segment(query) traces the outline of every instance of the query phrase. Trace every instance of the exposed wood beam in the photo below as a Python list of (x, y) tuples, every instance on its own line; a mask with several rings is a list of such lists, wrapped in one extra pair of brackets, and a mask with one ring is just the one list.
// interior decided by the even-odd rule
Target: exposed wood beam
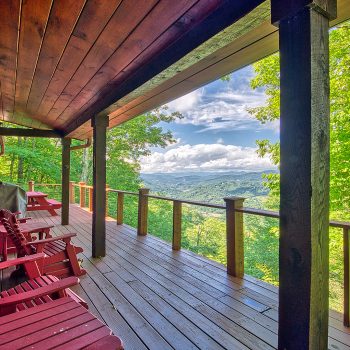
[(61, 225), (69, 225), (69, 195), (70, 173), (70, 151), (71, 139), (67, 138), (63, 138), (62, 141), (62, 202)]
[(57, 130), (32, 129), (16, 128), (12, 128), (0, 127), (0, 135), (5, 136), (14, 136), (31, 137), (35, 137), (56, 138), (61, 138), (63, 137), (63, 133)]
[(64, 134), (68, 135), (95, 115), (103, 111), (111, 105), (149, 80), (177, 61), (207, 40), (222, 30), (231, 25), (263, 2), (263, 0), (244, 0), (234, 1), (226, 0), (211, 14), (204, 20), (195, 26), (173, 43), (161, 52), (153, 57), (149, 63), (143, 66), (133, 75), (122, 83), (115, 86), (111, 85), (106, 93), (93, 105), (85, 110), (73, 121), (64, 129)]
[[(297, 11), (294, 6), (290, 13), (281, 10), (281, 6), (284, 1), (272, 0), (272, 18), (279, 26), (281, 102), (281, 128), (280, 132), (281, 156), (280, 204), (279, 299), (279, 349), (315, 349), (324, 350), (328, 349), (329, 275), (329, 259), (328, 255), (329, 243), (328, 223), (329, 219), (329, 88), (329, 50), (328, 37), (329, 19), (332, 15), (327, 15), (317, 7), (317, 0), (313, 3), (302, 4)], [(333, 0), (321, 2), (327, 3), (333, 8)]]
[(106, 133), (109, 121), (108, 116), (106, 115), (97, 115), (92, 118), (93, 134), (93, 206), (92, 229), (92, 257), (102, 257), (106, 255), (106, 230), (105, 226), (106, 204)]

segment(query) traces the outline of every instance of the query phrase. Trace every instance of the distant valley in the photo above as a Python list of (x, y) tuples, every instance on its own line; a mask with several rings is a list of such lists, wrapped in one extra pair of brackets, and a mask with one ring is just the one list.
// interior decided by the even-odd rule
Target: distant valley
[(152, 192), (176, 198), (189, 199), (217, 203), (222, 203), (222, 198), (232, 196), (253, 197), (267, 196), (268, 190), (263, 185), (262, 172), (220, 172), (216, 173), (210, 172), (165, 173), (141, 174), (141, 177), (146, 187), (150, 188)]

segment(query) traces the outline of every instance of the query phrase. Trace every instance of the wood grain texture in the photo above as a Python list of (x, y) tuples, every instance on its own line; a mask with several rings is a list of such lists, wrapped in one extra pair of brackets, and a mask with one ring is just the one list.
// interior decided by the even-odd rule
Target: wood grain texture
[(93, 210), (92, 229), (92, 237), (93, 241), (92, 246), (92, 251), (93, 257), (104, 257), (106, 254), (106, 233), (105, 224), (106, 202), (106, 132), (108, 125), (108, 115), (95, 115), (92, 120), (92, 125), (94, 129), (93, 140), (93, 194), (92, 206)]
[(27, 109), (32, 113), (36, 113), (42, 101), (43, 96), (54, 73), (63, 53), (85, 3), (85, 0), (66, 0), (61, 2), (56, 1), (53, 3), (43, 42), (41, 48), (36, 67), (35, 75), (34, 75), (31, 88), (26, 105)]
[(138, 210), (138, 224), (137, 231), (138, 235), (144, 236), (147, 235), (148, 231), (148, 197), (146, 196), (149, 192), (149, 189), (144, 188), (140, 188), (142, 189), (139, 189)]
[[(120, 28), (128, 31), (129, 35), (125, 35), (121, 29), (121, 33), (116, 33), (119, 40), (113, 40), (117, 43), (117, 48), (113, 55), (104, 55), (104, 65), (100, 67), (98, 73), (86, 81), (86, 86), (83, 85), (78, 89), (73, 90), (80, 92), (72, 102), (72, 106), (70, 106), (60, 115), (60, 119), (66, 120), (77, 113), (82, 108), (92, 104), (102, 97), (101, 89), (105, 90), (116, 84), (120, 79), (124, 79), (139, 67), (148, 62), (150, 57), (160, 51), (176, 37), (171, 31), (169, 27), (176, 27), (180, 32), (181, 28), (180, 23), (173, 24), (187, 12), (198, 0), (183, 0), (171, 3), (169, 7), (170, 0), (163, 0), (153, 7), (156, 1), (146, 1), (147, 7), (145, 5), (138, 7), (140, 14), (137, 16), (138, 11), (125, 9), (121, 5), (120, 14), (122, 19), (116, 19), (119, 23)], [(130, 1), (125, 3), (133, 8), (134, 4)], [(165, 43), (160, 43), (159, 39), (164, 38)], [(188, 22), (194, 19), (189, 16)], [(107, 36), (110, 37), (110, 31), (107, 31)], [(129, 20), (128, 13), (132, 14)]]
[[(227, 275), (225, 266), (184, 249), (178, 252), (173, 251), (171, 245), (151, 235), (145, 236), (137, 236), (136, 230), (126, 225), (118, 225), (110, 217), (106, 222), (107, 254), (104, 259), (95, 259), (91, 257), (91, 213), (72, 204), (71, 209), (71, 226), (66, 227), (59, 225), (59, 217), (50, 217), (42, 213), (35, 213), (34, 221), (41, 220), (56, 226), (52, 229), (54, 234), (64, 234), (70, 231), (78, 232), (75, 243), (84, 248), (84, 267), (87, 271), (87, 275), (80, 278), (80, 285), (75, 291), (89, 302), (89, 308), (99, 315), (111, 329), (123, 339), (126, 349), (161, 349), (178, 348), (177, 344), (183, 344), (182, 348), (219, 349), (277, 349), (278, 311), (278, 288), (247, 275), (242, 279)], [(342, 326), (342, 315), (332, 310), (329, 320), (329, 349), (350, 350), (350, 330)], [(181, 342), (179, 331), (192, 343)]]
[[(97, 92), (109, 81), (108, 77), (113, 76), (121, 69), (120, 65), (120, 61), (127, 59), (129, 55), (132, 57), (144, 49), (145, 39), (149, 37), (149, 30), (142, 31), (144, 37), (132, 38), (135, 32), (135, 28), (139, 26), (146, 18), (151, 23), (157, 23), (157, 28), (162, 29), (159, 20), (155, 21), (150, 17), (149, 13), (157, 2), (157, 0), (145, 0), (139, 1), (136, 7), (134, 1), (127, 0), (122, 2), (84, 59), (79, 67), (69, 81), (62, 94), (55, 103), (49, 113), (50, 117), (54, 120), (60, 119), (64, 121), (67, 116), (71, 116), (73, 111), (79, 110), (89, 99), (89, 90), (87, 84), (93, 92)], [(73, 100), (73, 106), (66, 111), (66, 109)], [(168, 23), (168, 17), (165, 21)], [(127, 50), (123, 50), (125, 46)], [(179, 8), (173, 10), (179, 10)]]
[(70, 151), (71, 139), (67, 138), (62, 138), (62, 159), (61, 163), (62, 171), (62, 197), (61, 195), (62, 200), (62, 204), (61, 225), (69, 225), (69, 215), (70, 193), (71, 188), (70, 183)]
[(17, 53), (18, 37), (20, 22), (21, 0), (16, 0), (12, 1), (2, 0), (0, 3), (0, 11), (1, 15), (0, 28), (1, 33), (0, 38), (1, 61), (0, 62), (1, 90), (2, 104), (4, 119), (8, 121), (12, 121), (13, 117), (15, 98), (16, 77), (17, 63)]
[(284, 349), (327, 349), (328, 309), (328, 260), (329, 184), (329, 85), (328, 62), (328, 19), (315, 10), (307, 8), (294, 17), (280, 22), (281, 91), (281, 183), (280, 206), (280, 255), (279, 348)]
[(227, 270), (228, 274), (238, 277), (242, 278), (244, 275), (244, 237), (243, 214), (240, 212), (236, 212), (235, 209), (239, 209), (243, 208), (244, 198), (234, 197), (230, 198), (225, 198), (226, 208), (226, 234), (227, 256)]
[(173, 232), (172, 249), (175, 250), (179, 250), (181, 249), (181, 245), (182, 225), (182, 203), (178, 201), (174, 201), (173, 204)]
[(28, 96), (32, 85), (32, 81), (35, 73), (37, 62), (45, 32), (47, 23), (49, 16), (52, 3), (52, 0), (44, 0), (40, 1), (34, 0), (30, 0), (22, 2), (20, 26), (18, 47), (17, 68), (15, 103), (15, 113), (25, 113)]
[(59, 97), (72, 76), (78, 68), (84, 58), (103, 30), (113, 14), (115, 10), (120, 4), (120, 0), (104, 1), (97, 1), (89, 0), (84, 7), (75, 26), (54, 73), (51, 79), (48, 87), (37, 111), (38, 115), (47, 116), (53, 105)]

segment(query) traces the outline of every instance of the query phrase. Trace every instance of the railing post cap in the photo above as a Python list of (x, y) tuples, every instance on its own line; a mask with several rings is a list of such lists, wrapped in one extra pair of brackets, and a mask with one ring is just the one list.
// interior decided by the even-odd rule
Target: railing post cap
[(144, 194), (150, 193), (148, 192), (151, 191), (147, 188), (140, 188), (139, 191), (139, 193)]
[(242, 202), (247, 198), (242, 197), (234, 196), (232, 197), (225, 197), (224, 200), (226, 202), (231, 202), (242, 201)]

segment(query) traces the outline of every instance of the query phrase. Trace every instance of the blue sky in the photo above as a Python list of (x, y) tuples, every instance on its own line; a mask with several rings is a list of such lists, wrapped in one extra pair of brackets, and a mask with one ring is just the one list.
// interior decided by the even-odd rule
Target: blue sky
[(261, 159), (256, 154), (256, 139), (268, 139), (274, 142), (279, 139), (279, 123), (270, 123), (263, 125), (257, 121), (247, 112), (247, 108), (264, 105), (266, 96), (262, 89), (252, 90), (249, 83), (254, 74), (253, 68), (248, 66), (232, 74), (229, 82), (220, 80), (211, 83), (167, 104), (170, 111), (180, 111), (184, 118), (170, 124), (161, 124), (164, 128), (172, 131), (177, 142), (164, 149), (152, 149), (152, 154), (141, 161), (143, 172), (217, 171), (244, 170), (260, 171), (274, 168), (268, 158)]

